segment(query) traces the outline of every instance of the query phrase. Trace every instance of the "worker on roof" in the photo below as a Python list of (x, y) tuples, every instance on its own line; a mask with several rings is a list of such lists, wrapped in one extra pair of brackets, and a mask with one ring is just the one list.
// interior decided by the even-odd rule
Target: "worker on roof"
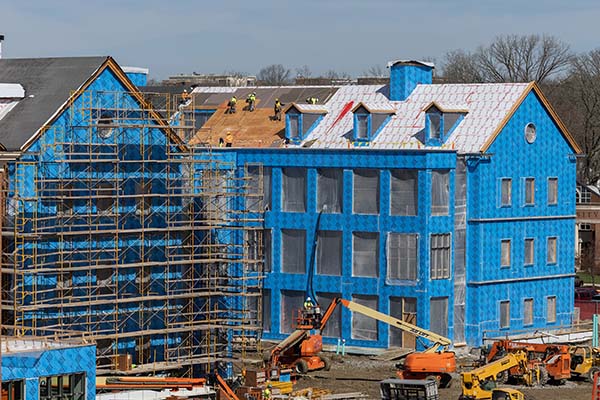
[(274, 115), (272, 119), (272, 120), (277, 121), (281, 121), (281, 114), (284, 104), (280, 102), (281, 101), (277, 98), (275, 99), (274, 110)]
[(218, 146), (219, 147), (224, 147), (225, 145), (225, 143), (223, 137), (219, 137)]
[(255, 108), (256, 97), (256, 93), (254, 92), (250, 92), (252, 93), (249, 93), (246, 99), (246, 103), (248, 103), (248, 111), (252, 112)]
[(233, 135), (231, 131), (228, 131), (226, 136), (225, 139), (225, 147), (232, 147), (233, 141)]
[(236, 108), (237, 100), (236, 96), (232, 96), (230, 100), (227, 105), (228, 107), (225, 113), (227, 114), (231, 114), (236, 113)]
[(318, 98), (317, 98), (313, 96), (309, 97), (306, 100), (307, 103), (310, 104), (314, 105), (315, 104), (318, 102)]
[(183, 102), (187, 102), (191, 97), (191, 95), (192, 94), (188, 93), (187, 89), (184, 89), (184, 90), (181, 96)]
[(262, 396), (263, 394), (263, 400), (270, 400), (271, 398), (271, 391), (272, 385), (269, 383), (263, 391)]

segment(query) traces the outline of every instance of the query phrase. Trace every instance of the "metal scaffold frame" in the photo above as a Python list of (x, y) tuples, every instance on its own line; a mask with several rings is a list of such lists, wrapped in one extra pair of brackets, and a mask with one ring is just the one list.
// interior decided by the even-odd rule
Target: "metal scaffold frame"
[(247, 168), (239, 168), (232, 162), (216, 158), (209, 148), (190, 148), (167, 139), (166, 134), (175, 132), (180, 138), (191, 137), (194, 129), (193, 100), (183, 101), (172, 95), (149, 94), (143, 102), (132, 101), (132, 94), (124, 92), (90, 92), (80, 94), (80, 107), (71, 106), (67, 124), (46, 129), (32, 149), (7, 168), (4, 196), (7, 210), (3, 213), (2, 306), (4, 328), (9, 334), (61, 338), (82, 337), (97, 341), (97, 365), (104, 370), (118, 370), (120, 356), (132, 353), (136, 373), (175, 369), (189, 376), (197, 366), (209, 371), (222, 360), (230, 360), (234, 343), (245, 347), (258, 345), (262, 328), (261, 302), (262, 274), (262, 213), (248, 210), (247, 204), (262, 200), (262, 173), (247, 174)]

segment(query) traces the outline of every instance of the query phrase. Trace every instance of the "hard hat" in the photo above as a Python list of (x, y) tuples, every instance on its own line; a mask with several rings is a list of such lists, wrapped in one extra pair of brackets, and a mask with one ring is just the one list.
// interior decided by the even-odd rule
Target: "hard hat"
[(309, 297), (308, 296), (306, 300), (309, 301), (312, 299)]
[(272, 388), (272, 384), (271, 386), (270, 382), (267, 386), (268, 388)]

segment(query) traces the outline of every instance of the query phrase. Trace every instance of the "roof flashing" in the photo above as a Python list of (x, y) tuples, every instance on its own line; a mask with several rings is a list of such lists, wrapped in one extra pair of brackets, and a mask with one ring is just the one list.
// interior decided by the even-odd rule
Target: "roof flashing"
[(10, 98), (12, 99), (17, 98), (21, 99), (25, 97), (25, 90), (21, 84), (17, 83), (0, 83), (0, 98)]

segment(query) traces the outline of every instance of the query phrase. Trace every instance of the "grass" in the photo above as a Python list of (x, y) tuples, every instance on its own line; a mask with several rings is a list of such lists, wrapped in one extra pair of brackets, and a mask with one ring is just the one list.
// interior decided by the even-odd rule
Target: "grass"
[[(581, 271), (576, 274), (583, 282), (587, 284), (587, 283), (591, 284), (593, 282), (592, 280), (592, 276), (589, 272), (585, 272)], [(594, 278), (596, 284), (600, 284), (600, 275), (595, 275)]]

